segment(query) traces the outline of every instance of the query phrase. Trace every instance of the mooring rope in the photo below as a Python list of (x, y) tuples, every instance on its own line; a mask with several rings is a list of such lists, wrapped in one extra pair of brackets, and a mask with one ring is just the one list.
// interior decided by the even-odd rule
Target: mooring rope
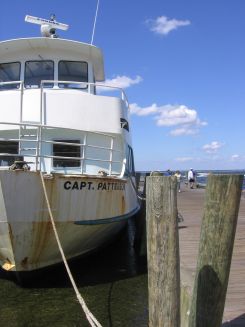
[(129, 179), (130, 179), (132, 185), (138, 199), (145, 201), (146, 201), (146, 198), (141, 196), (139, 192), (138, 191), (137, 187), (135, 185), (131, 175), (129, 175)]
[[(137, 187), (135, 185), (131, 175), (129, 177), (132, 185), (136, 194), (137, 198), (141, 200), (142, 201), (146, 201), (146, 197), (142, 197), (138, 191)], [(183, 222), (184, 220), (183, 216), (178, 210), (177, 213), (177, 218), (178, 222)]]
[(72, 275), (63, 251), (60, 240), (58, 235), (53, 216), (49, 201), (45, 184), (42, 172), (40, 170), (40, 175), (44, 193), (47, 206), (49, 214), (55, 236), (58, 246), (60, 252), (66, 269), (68, 275), (75, 292), (78, 300), (85, 314), (87, 319), (92, 327), (102, 327), (102, 325), (101, 325), (90, 311), (87, 306), (78, 289)]

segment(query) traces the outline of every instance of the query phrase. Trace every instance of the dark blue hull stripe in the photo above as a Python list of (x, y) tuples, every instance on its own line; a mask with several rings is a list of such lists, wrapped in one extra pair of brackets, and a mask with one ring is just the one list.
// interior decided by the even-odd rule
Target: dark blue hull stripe
[(75, 221), (74, 224), (79, 225), (93, 225), (106, 224), (123, 221), (128, 219), (139, 211), (140, 207), (139, 206), (135, 208), (135, 209), (128, 213), (123, 215), (114, 217), (101, 219), (93, 220), (87, 220)]

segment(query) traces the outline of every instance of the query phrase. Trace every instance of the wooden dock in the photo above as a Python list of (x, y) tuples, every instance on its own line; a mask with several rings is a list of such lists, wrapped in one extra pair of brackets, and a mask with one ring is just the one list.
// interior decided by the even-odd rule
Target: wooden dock
[[(180, 248), (181, 280), (192, 289), (194, 282), (197, 258), (199, 242), (201, 222), (203, 214), (205, 195), (205, 189), (189, 189), (185, 186), (182, 186), (182, 191), (178, 195), (178, 210), (185, 220), (179, 224), (179, 234)], [(239, 214), (234, 247), (230, 274), (222, 326), (227, 327), (244, 327), (245, 325), (245, 195), (243, 191), (241, 199)]]

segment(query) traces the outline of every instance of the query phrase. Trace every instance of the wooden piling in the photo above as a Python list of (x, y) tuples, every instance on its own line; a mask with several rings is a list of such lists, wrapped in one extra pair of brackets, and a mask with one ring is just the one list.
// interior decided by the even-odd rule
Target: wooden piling
[(242, 175), (209, 175), (206, 191), (206, 195), (203, 220), (202, 221), (198, 260), (190, 313), (189, 323), (189, 327), (221, 327), (230, 269), (233, 248), (240, 200), (243, 177)]
[(150, 174), (150, 176), (164, 176), (162, 175), (164, 174), (159, 171), (152, 171)]
[(146, 210), (147, 232), (147, 246), (148, 268), (149, 309), (149, 327), (179, 327), (180, 323), (180, 282), (179, 259), (179, 245), (177, 223), (177, 183), (176, 178), (171, 177), (152, 176), (147, 177), (146, 188)]

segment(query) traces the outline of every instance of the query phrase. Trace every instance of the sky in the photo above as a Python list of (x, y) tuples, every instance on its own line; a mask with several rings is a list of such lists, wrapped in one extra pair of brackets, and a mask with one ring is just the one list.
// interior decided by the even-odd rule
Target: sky
[[(183, 170), (191, 168), (198, 170), (227, 169), (245, 169), (245, 21), (245, 0), (100, 0), (99, 3), (93, 44), (102, 49), (104, 56), (106, 83), (124, 88), (130, 104), (130, 121), (136, 170)], [(26, 14), (48, 19), (53, 12), (58, 21), (69, 25), (68, 31), (59, 31), (60, 37), (90, 43), (92, 38), (94, 21), (98, 0), (41, 0), (13, 0), (1, 2), (0, 23), (0, 41), (15, 38), (40, 36), (39, 26), (23, 22)]]

